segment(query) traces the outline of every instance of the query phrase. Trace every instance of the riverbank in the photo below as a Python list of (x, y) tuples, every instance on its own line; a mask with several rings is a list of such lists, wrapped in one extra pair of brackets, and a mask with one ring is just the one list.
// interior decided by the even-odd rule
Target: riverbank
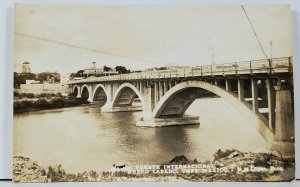
[(81, 182), (104, 181), (196, 181), (194, 182), (203, 181), (209, 182), (214, 181), (290, 181), (294, 179), (295, 171), (294, 158), (284, 159), (279, 156), (267, 153), (258, 153), (242, 152), (235, 150), (230, 150), (222, 151), (215, 152), (213, 161), (199, 162), (195, 159), (191, 160), (182, 155), (176, 157), (170, 161), (157, 166), (156, 169), (149, 169), (140, 170), (140, 166), (136, 167), (125, 167), (121, 169), (99, 172), (91, 171), (74, 174), (65, 172), (62, 165), (44, 167), (26, 157), (18, 156), (14, 156), (13, 161), (13, 181), (18, 182)]
[(29, 100), (15, 101), (13, 104), (14, 113), (19, 113), (37, 111), (49, 109), (56, 109), (60, 108), (78, 106), (84, 104), (89, 104), (90, 102), (83, 100), (79, 98), (71, 97), (58, 97), (50, 99), (40, 98), (33, 100)]

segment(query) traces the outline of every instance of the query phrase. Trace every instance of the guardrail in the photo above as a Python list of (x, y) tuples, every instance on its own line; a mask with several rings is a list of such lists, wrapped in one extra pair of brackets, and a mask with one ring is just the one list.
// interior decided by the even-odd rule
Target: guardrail
[(207, 65), (192, 67), (181, 67), (174, 69), (163, 70), (151, 71), (145, 71), (136, 73), (122, 74), (110, 76), (96, 77), (89, 77), (81, 80), (71, 81), (66, 84), (71, 84), (93, 82), (99, 82), (119, 80), (126, 80), (149, 79), (176, 78), (185, 77), (201, 77), (206, 76), (231, 75), (254, 74), (266, 73), (269, 74), (292, 72), (292, 57), (282, 57), (280, 58), (267, 59), (248, 61), (239, 62), (220, 64), (211, 65)]

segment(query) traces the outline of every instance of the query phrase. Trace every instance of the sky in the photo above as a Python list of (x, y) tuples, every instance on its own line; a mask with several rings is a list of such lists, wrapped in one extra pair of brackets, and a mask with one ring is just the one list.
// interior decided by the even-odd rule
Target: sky
[[(219, 6), (213, 5), (207, 6), (199, 5), (189, 6), (179, 5), (175, 6), (167, 5), (135, 5), (112, 5), (108, 6), (74, 5), (45, 5), (17, 4), (15, 9), (14, 32), (14, 67), (16, 72), (21, 72), (23, 62), (30, 62), (32, 71), (36, 73), (44, 71), (56, 71), (62, 74), (76, 72), (80, 69), (91, 67), (92, 61), (96, 62), (98, 67), (108, 66), (113, 67), (121, 65), (133, 70), (139, 70), (152, 67), (159, 67), (167, 65), (178, 65), (199, 66), (213, 63), (210, 56), (214, 55), (216, 64), (235, 62), (247, 60), (264, 59), (266, 58), (259, 46), (253, 31), (241, 6)], [(286, 5), (269, 5), (249, 6), (244, 7), (253, 25), (264, 50), (268, 57), (281, 57), (292, 56), (291, 19), (290, 7)], [(272, 51), (270, 44), (272, 40)]]

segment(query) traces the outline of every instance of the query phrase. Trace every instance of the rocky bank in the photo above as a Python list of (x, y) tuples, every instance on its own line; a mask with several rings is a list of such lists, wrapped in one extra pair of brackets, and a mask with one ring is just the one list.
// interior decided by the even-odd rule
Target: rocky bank
[[(258, 153), (242, 152), (235, 150), (227, 150), (223, 151), (219, 150), (214, 154), (214, 161), (199, 162), (195, 159), (191, 160), (182, 155), (183, 156), (177, 156), (170, 161), (160, 165), (160, 168), (165, 168), (169, 165), (173, 165), (179, 167), (195, 165), (209, 165), (214, 166), (205, 172), (183, 172), (179, 170), (175, 173), (167, 173), (159, 174), (152, 171), (145, 173), (132, 173), (121, 170), (112, 172), (110, 171), (105, 172), (86, 171), (79, 173), (66, 173), (61, 164), (59, 165), (44, 167), (39, 165), (28, 158), (21, 156), (14, 156), (13, 161), (13, 181), (18, 182), (83, 182), (106, 181), (196, 181), (194, 182), (201, 181), (290, 181), (294, 179), (295, 171), (294, 158), (285, 159), (278, 155), (266, 153)], [(210, 172), (220, 170), (221, 167), (221, 170), (225, 168), (227, 172)]]

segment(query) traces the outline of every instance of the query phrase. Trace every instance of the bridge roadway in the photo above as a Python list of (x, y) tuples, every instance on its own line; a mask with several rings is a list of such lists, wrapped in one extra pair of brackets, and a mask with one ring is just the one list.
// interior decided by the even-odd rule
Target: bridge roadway
[(260, 60), (247, 61), (231, 63), (223, 64), (212, 65), (208, 65), (192, 67), (178, 67), (174, 69), (151, 71), (146, 71), (134, 73), (114, 75), (110, 76), (94, 77), (88, 77), (87, 79), (72, 81), (68, 84), (79, 83), (87, 83), (107, 81), (119, 81), (149, 79), (188, 78), (193, 77), (200, 77), (223, 76), (230, 76), (234, 75), (239, 76), (253, 74), (276, 74), (281, 73), (292, 72), (292, 57), (284, 57), (282, 58), (274, 58), (271, 60), (266, 59)]
[[(283, 57), (264, 60), (257, 60), (224, 64), (209, 65), (193, 67), (178, 67), (165, 70), (147, 71), (103, 77), (90, 77), (80, 80), (72, 81), (68, 82), (71, 88), (71, 92), (79, 98), (105, 103), (101, 108), (101, 112), (116, 112), (142, 110), (144, 115), (137, 121), (136, 126), (156, 127), (172, 125), (199, 124), (199, 116), (186, 116), (185, 112), (195, 99), (203, 97), (209, 97), (216, 96), (221, 97), (227, 101), (236, 108), (251, 121), (253, 125), (274, 150), (280, 151), (282, 155), (293, 155), (294, 149), (294, 120), (293, 97), (293, 65), (291, 57)], [(142, 106), (137, 106), (133, 104), (137, 97), (140, 101)]]

